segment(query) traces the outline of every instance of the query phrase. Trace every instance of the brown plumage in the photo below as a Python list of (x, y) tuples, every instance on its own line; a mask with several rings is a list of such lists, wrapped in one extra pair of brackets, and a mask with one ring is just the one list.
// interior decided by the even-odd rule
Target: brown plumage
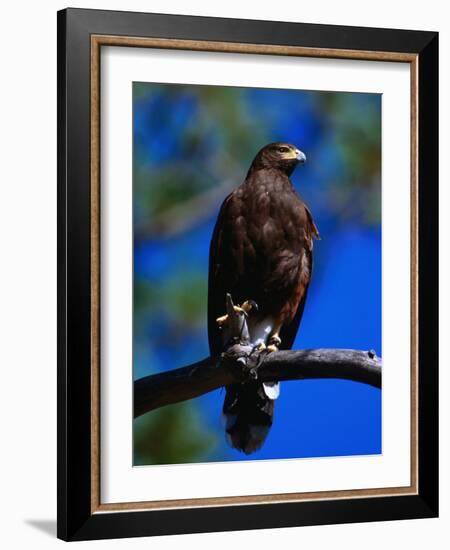
[[(230, 293), (236, 305), (252, 299), (259, 308), (250, 312), (248, 321), (252, 343), (277, 344), (282, 349), (290, 349), (294, 341), (303, 311), (312, 268), (313, 239), (318, 233), (310, 212), (295, 190), (289, 178), (296, 166), (306, 160), (305, 155), (294, 146), (286, 143), (272, 143), (263, 148), (256, 156), (243, 183), (228, 196), (222, 204), (211, 241), (210, 252), (208, 300), (208, 331), (211, 354), (218, 355), (227, 345), (227, 331), (216, 322), (217, 318), (225, 314), (225, 294)], [(247, 453), (253, 452), (262, 445), (272, 422), (274, 401), (278, 392), (266, 384), (250, 383), (228, 386), (224, 406), (224, 414), (227, 420), (226, 431), (231, 445)]]

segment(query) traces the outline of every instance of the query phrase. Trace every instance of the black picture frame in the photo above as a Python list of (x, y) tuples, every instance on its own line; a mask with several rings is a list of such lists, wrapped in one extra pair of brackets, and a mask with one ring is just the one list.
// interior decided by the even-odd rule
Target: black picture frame
[[(58, 12), (58, 524), (57, 536), (65, 540), (79, 540), (220, 531), (436, 517), (438, 513), (438, 164), (438, 33), (430, 32), (184, 16), (78, 9), (67, 9)], [(418, 195), (418, 364), (418, 494), (290, 502), (129, 511), (92, 512), (92, 494), (95, 472), (92, 468), (91, 437), (92, 424), (91, 407), (92, 386), (91, 371), (92, 346), (91, 331), (91, 118), (91, 35), (145, 37), (186, 40), (275, 45), (350, 51), (407, 53), (417, 55)]]

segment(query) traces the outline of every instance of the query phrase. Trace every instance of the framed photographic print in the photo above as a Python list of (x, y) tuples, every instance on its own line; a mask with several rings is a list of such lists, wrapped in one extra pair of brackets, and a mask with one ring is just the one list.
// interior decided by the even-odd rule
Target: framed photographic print
[(437, 119), (438, 35), (433, 32), (363, 28), (75, 9), (58, 12), (58, 537), (75, 540), (431, 517), (438, 514), (437, 325)]

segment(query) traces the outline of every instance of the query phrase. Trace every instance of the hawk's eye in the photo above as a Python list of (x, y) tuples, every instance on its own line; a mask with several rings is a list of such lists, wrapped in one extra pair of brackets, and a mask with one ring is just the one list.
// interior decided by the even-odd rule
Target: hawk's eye
[(289, 149), (288, 147), (281, 146), (283, 147), (279, 147), (278, 150), (281, 153), (286, 153), (290, 150)]

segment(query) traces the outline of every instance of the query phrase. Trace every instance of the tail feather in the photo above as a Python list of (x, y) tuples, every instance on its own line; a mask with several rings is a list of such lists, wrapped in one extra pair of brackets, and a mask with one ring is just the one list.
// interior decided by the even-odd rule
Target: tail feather
[(274, 400), (278, 394), (273, 385), (268, 391), (264, 383), (254, 381), (226, 386), (226, 394), (223, 407), (223, 411), (227, 441), (232, 447), (249, 454), (259, 449), (264, 442), (272, 425), (274, 410)]

